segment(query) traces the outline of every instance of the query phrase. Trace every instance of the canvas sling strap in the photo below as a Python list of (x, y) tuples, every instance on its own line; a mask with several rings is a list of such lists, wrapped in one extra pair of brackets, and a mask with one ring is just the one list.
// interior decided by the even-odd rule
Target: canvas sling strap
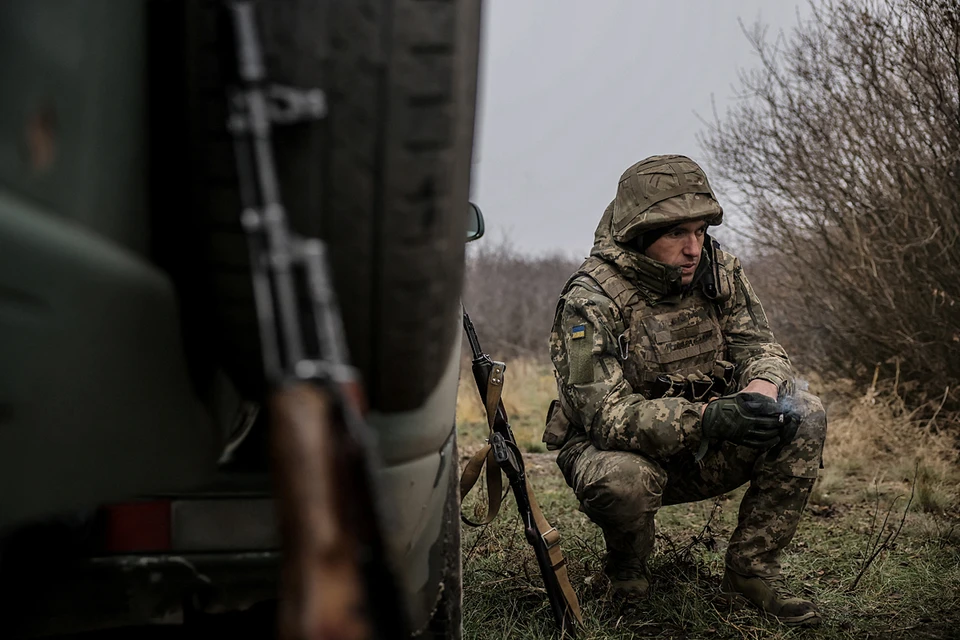
[[(484, 404), (489, 430), (488, 443), (472, 456), (461, 474), (460, 485), (461, 503), (476, 484), (485, 465), (488, 502), (486, 517), (479, 521), (472, 521), (460, 513), (464, 523), (474, 527), (483, 526), (493, 521), (499, 512), (504, 495), (501, 467), (496, 458), (494, 448), (496, 414), (501, 401), (505, 365), (496, 362), (488, 377), (487, 392)], [(552, 576), (544, 575), (544, 580), (553, 579), (559, 587), (568, 610), (579, 623), (583, 623), (578, 599), (569, 580), (565, 561), (560, 545), (560, 534), (545, 518), (528, 481), (523, 483), (528, 505), (538, 533), (547, 551)], [(525, 468), (522, 455), (511, 436), (505, 441), (510, 461), (521, 478), (525, 478)]]

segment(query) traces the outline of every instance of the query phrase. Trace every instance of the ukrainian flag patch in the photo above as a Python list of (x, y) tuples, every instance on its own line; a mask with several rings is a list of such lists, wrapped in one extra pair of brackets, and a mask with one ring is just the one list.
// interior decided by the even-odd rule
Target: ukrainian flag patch
[(577, 339), (584, 338), (585, 336), (586, 329), (585, 325), (581, 324), (575, 326), (571, 328), (571, 339)]

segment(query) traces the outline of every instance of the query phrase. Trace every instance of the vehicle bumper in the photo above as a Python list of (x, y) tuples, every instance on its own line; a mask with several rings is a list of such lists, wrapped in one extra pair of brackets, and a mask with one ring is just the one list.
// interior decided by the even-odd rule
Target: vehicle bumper
[(9, 609), (3, 619), (15, 621), (16, 636), (31, 637), (117, 627), (164, 624), (179, 624), (192, 614), (212, 614), (245, 610), (256, 604), (277, 599), (280, 558), (278, 551), (257, 552), (109, 556), (21, 571), (5, 577), (3, 606)]

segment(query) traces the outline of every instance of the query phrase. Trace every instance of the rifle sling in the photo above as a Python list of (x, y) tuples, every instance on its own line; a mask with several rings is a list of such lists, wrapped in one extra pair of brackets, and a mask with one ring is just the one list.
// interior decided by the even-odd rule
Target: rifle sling
[(502, 395), (505, 367), (504, 363), (494, 362), (489, 374), (487, 384), (487, 396), (485, 399), (485, 409), (487, 417), (488, 425), (491, 435), (494, 431), (496, 415)]
[[(560, 545), (561, 535), (545, 518), (528, 481), (525, 488), (532, 515), (539, 534), (547, 550), (553, 579), (559, 587), (565, 602), (567, 612), (573, 615), (577, 623), (583, 623), (578, 599), (569, 580), (565, 561)], [(488, 443), (469, 460), (461, 475), (460, 484), (461, 503), (478, 481), (482, 468), (486, 463), (487, 473), (488, 508), (486, 517), (479, 522), (472, 522), (461, 514), (462, 521), (469, 526), (482, 526), (491, 523), (498, 513), (502, 502), (502, 481), (501, 470), (493, 455), (492, 445)], [(485, 404), (490, 438), (494, 433), (495, 418), (502, 396), (504, 367), (503, 363), (494, 363), (489, 376)], [(507, 442), (521, 470), (525, 467), (521, 452), (515, 443)], [(550, 576), (544, 575), (544, 581), (551, 580)]]
[(502, 472), (495, 460), (491, 444), (486, 444), (470, 459), (461, 474), (459, 485), (461, 504), (477, 482), (486, 462), (486, 478), (488, 501), (487, 514), (481, 521), (472, 521), (461, 513), (461, 519), (465, 524), (475, 527), (483, 526), (493, 521), (500, 510), (503, 495), (502, 482)]
[[(503, 495), (501, 470), (494, 458), (492, 446), (489, 442), (468, 461), (461, 475), (460, 482), (460, 493), (461, 503), (476, 483), (486, 461), (486, 474), (488, 503), (487, 514), (482, 520), (475, 522), (468, 519), (461, 513), (461, 518), (464, 523), (474, 527), (488, 524), (494, 520), (500, 509)], [(505, 365), (496, 361), (491, 368), (487, 382), (487, 392), (484, 405), (488, 423), (489, 437), (493, 437), (496, 414), (502, 395)]]
[[(530, 508), (537, 530), (547, 549), (551, 567), (555, 578), (565, 600), (567, 611), (571, 613), (579, 624), (583, 623), (578, 599), (569, 580), (565, 561), (560, 545), (561, 536), (558, 530), (549, 523), (543, 514), (529, 481), (526, 485), (526, 491)], [(519, 448), (511, 443), (511, 447), (521, 466), (524, 467), (522, 456)]]

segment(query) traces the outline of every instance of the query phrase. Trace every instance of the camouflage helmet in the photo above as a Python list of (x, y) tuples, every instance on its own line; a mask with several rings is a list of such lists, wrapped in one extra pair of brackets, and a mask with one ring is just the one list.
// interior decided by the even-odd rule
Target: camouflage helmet
[(688, 157), (680, 155), (658, 155), (644, 159), (627, 169), (620, 178), (612, 218), (612, 228), (614, 240), (620, 243), (629, 243), (648, 231), (686, 221), (704, 219), (708, 224), (717, 225), (722, 221), (722, 209), (713, 192), (702, 169)]

